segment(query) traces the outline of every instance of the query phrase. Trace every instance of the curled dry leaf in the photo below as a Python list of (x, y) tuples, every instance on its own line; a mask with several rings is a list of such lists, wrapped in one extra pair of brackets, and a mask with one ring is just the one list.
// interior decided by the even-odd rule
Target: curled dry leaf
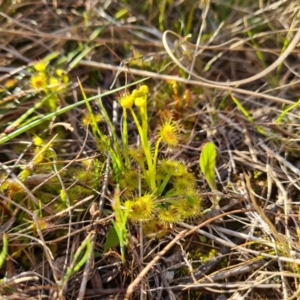
[(62, 126), (67, 130), (68, 130), (72, 132), (74, 131), (74, 129), (69, 123), (63, 122), (60, 122), (56, 123), (51, 126), (51, 130), (54, 130), (52, 129), (58, 126)]

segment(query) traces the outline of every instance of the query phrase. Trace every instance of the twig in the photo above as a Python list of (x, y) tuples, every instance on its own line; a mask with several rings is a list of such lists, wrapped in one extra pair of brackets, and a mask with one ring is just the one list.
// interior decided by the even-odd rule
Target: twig
[(184, 237), (184, 236), (187, 231), (185, 230), (184, 230), (178, 234), (170, 243), (165, 246), (163, 250), (158, 253), (151, 262), (149, 262), (147, 266), (143, 269), (137, 277), (128, 287), (125, 295), (124, 300), (129, 300), (131, 295), (133, 292), (135, 287), (140, 283), (143, 278), (150, 270), (169, 249), (171, 249), (174, 244), (179, 240)]
[(286, 104), (291, 105), (295, 104), (294, 101), (289, 100), (282, 98), (266, 94), (253, 91), (245, 90), (244, 89), (231, 87), (220, 85), (216, 82), (212, 83), (203, 82), (198, 80), (190, 80), (176, 76), (161, 74), (153, 72), (135, 69), (127, 67), (122, 67), (116, 66), (109, 64), (85, 60), (81, 60), (78, 64), (84, 66), (96, 68), (101, 69), (105, 69), (109, 70), (127, 72), (136, 75), (144, 77), (143, 81), (148, 79), (153, 78), (158, 79), (166, 81), (172, 81), (184, 83), (192, 86), (199, 86), (227, 91), (229, 90), (234, 93), (248, 95), (254, 97), (267, 99), (281, 104)]

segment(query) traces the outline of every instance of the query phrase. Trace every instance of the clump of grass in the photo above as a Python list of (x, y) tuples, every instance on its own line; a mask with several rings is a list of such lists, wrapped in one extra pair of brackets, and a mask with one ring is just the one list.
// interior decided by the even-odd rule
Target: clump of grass
[[(281, 299), (297, 298), (299, 291), (299, 250), (298, 169), (299, 151), (297, 51), (293, 50), (274, 70), (254, 81), (248, 80), (241, 86), (225, 87), (219, 84), (249, 78), (267, 68), (287, 50), (300, 25), (297, 16), (297, 1), (206, 1), (196, 2), (155, 1), (138, 6), (132, 1), (112, 1), (106, 7), (96, 1), (92, 6), (68, 2), (45, 5), (39, 1), (28, 3), (24, 0), (1, 4), (1, 27), (0, 130), (0, 180), (0, 293), (4, 297), (21, 299), (56, 295), (67, 299), (95, 297), (95, 291), (103, 291), (113, 298), (137, 278), (143, 278), (142, 286), (134, 290), (133, 298), (218, 298), (220, 284), (228, 298)], [(97, 89), (106, 90), (111, 83), (111, 70), (118, 70), (118, 82), (128, 82), (135, 76), (152, 77), (150, 92), (139, 86), (134, 93), (128, 91), (120, 96), (122, 117), (110, 122), (111, 104), (108, 91), (80, 102), (75, 79), (70, 90), (65, 76), (79, 79), (87, 94), (96, 94)], [(193, 233), (182, 238), (161, 258), (159, 250), (183, 228), (188, 228)], [(165, 44), (174, 55), (171, 60), (162, 47), (159, 29), (173, 31), (181, 36), (168, 35)], [(150, 261), (159, 257), (163, 260), (144, 277), (142, 268)], [(201, 218), (206, 200), (220, 210)], [(52, 57), (59, 57), (54, 48), (66, 55), (54, 61), (40, 58), (53, 51)], [(59, 119), (66, 125), (73, 133), (51, 125)], [(189, 271), (171, 275), (178, 264)], [(92, 195), (98, 196), (93, 204), (95, 215), (90, 209)], [(31, 64), (14, 72), (22, 62)], [(53, 66), (67, 65), (65, 72)], [(106, 226), (112, 221), (114, 226), (106, 233)], [(85, 103), (87, 109), (83, 112), (77, 108)], [(189, 288), (196, 279), (199, 286)], [(58, 266), (62, 276), (56, 278)], [(139, 142), (132, 145), (137, 134)], [(96, 279), (100, 273), (102, 284)], [(120, 269), (119, 257), (124, 263)], [(121, 131), (116, 127), (121, 121)]]

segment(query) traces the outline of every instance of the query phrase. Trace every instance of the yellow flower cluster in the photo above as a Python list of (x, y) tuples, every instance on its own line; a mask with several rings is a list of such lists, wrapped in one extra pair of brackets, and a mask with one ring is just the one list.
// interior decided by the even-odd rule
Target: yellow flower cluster
[(34, 72), (30, 79), (30, 85), (32, 89), (37, 91), (47, 97), (47, 101), (44, 102), (45, 107), (46, 107), (51, 111), (55, 111), (58, 105), (59, 101), (57, 93), (63, 92), (67, 86), (69, 82), (69, 78), (65, 72), (61, 69), (57, 69), (51, 72), (47, 66), (48, 62), (42, 60), (38, 62), (33, 66)]
[(69, 82), (69, 78), (66, 74), (63, 69), (58, 69), (56, 70), (54, 75), (49, 75), (47, 71), (47, 63), (43, 61), (38, 61), (33, 67), (36, 72), (31, 76), (30, 81), (30, 86), (35, 90), (39, 90), (43, 91), (47, 93), (48, 91), (53, 92), (66, 86)]
[(118, 99), (121, 106), (122, 107), (126, 109), (131, 109), (133, 105), (134, 103), (136, 107), (141, 107), (139, 108), (146, 107), (147, 103), (147, 95), (149, 94), (149, 90), (148, 86), (144, 85), (142, 85), (137, 89), (133, 90), (131, 94), (126, 93), (123, 95)]

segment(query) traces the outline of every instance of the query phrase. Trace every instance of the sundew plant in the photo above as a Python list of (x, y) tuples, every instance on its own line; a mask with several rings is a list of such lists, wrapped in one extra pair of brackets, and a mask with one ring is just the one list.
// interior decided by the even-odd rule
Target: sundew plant
[[(131, 92), (127, 92), (120, 96), (118, 100), (123, 112), (122, 118), (123, 168), (119, 181), (123, 203), (124, 210), (128, 212), (128, 219), (134, 222), (142, 222), (145, 229), (148, 233), (157, 232), (168, 224), (184, 220), (198, 216), (200, 212), (201, 200), (197, 189), (195, 176), (189, 172), (184, 162), (180, 160), (176, 160), (165, 158), (161, 158), (160, 150), (168, 148), (176, 148), (181, 138), (181, 129), (180, 124), (171, 117), (165, 117), (155, 133), (154, 140), (149, 140), (149, 121), (147, 109), (149, 89), (145, 84), (136, 89)], [(139, 144), (136, 146), (129, 145), (128, 137), (129, 135), (127, 123), (130, 114), (138, 131)]]

